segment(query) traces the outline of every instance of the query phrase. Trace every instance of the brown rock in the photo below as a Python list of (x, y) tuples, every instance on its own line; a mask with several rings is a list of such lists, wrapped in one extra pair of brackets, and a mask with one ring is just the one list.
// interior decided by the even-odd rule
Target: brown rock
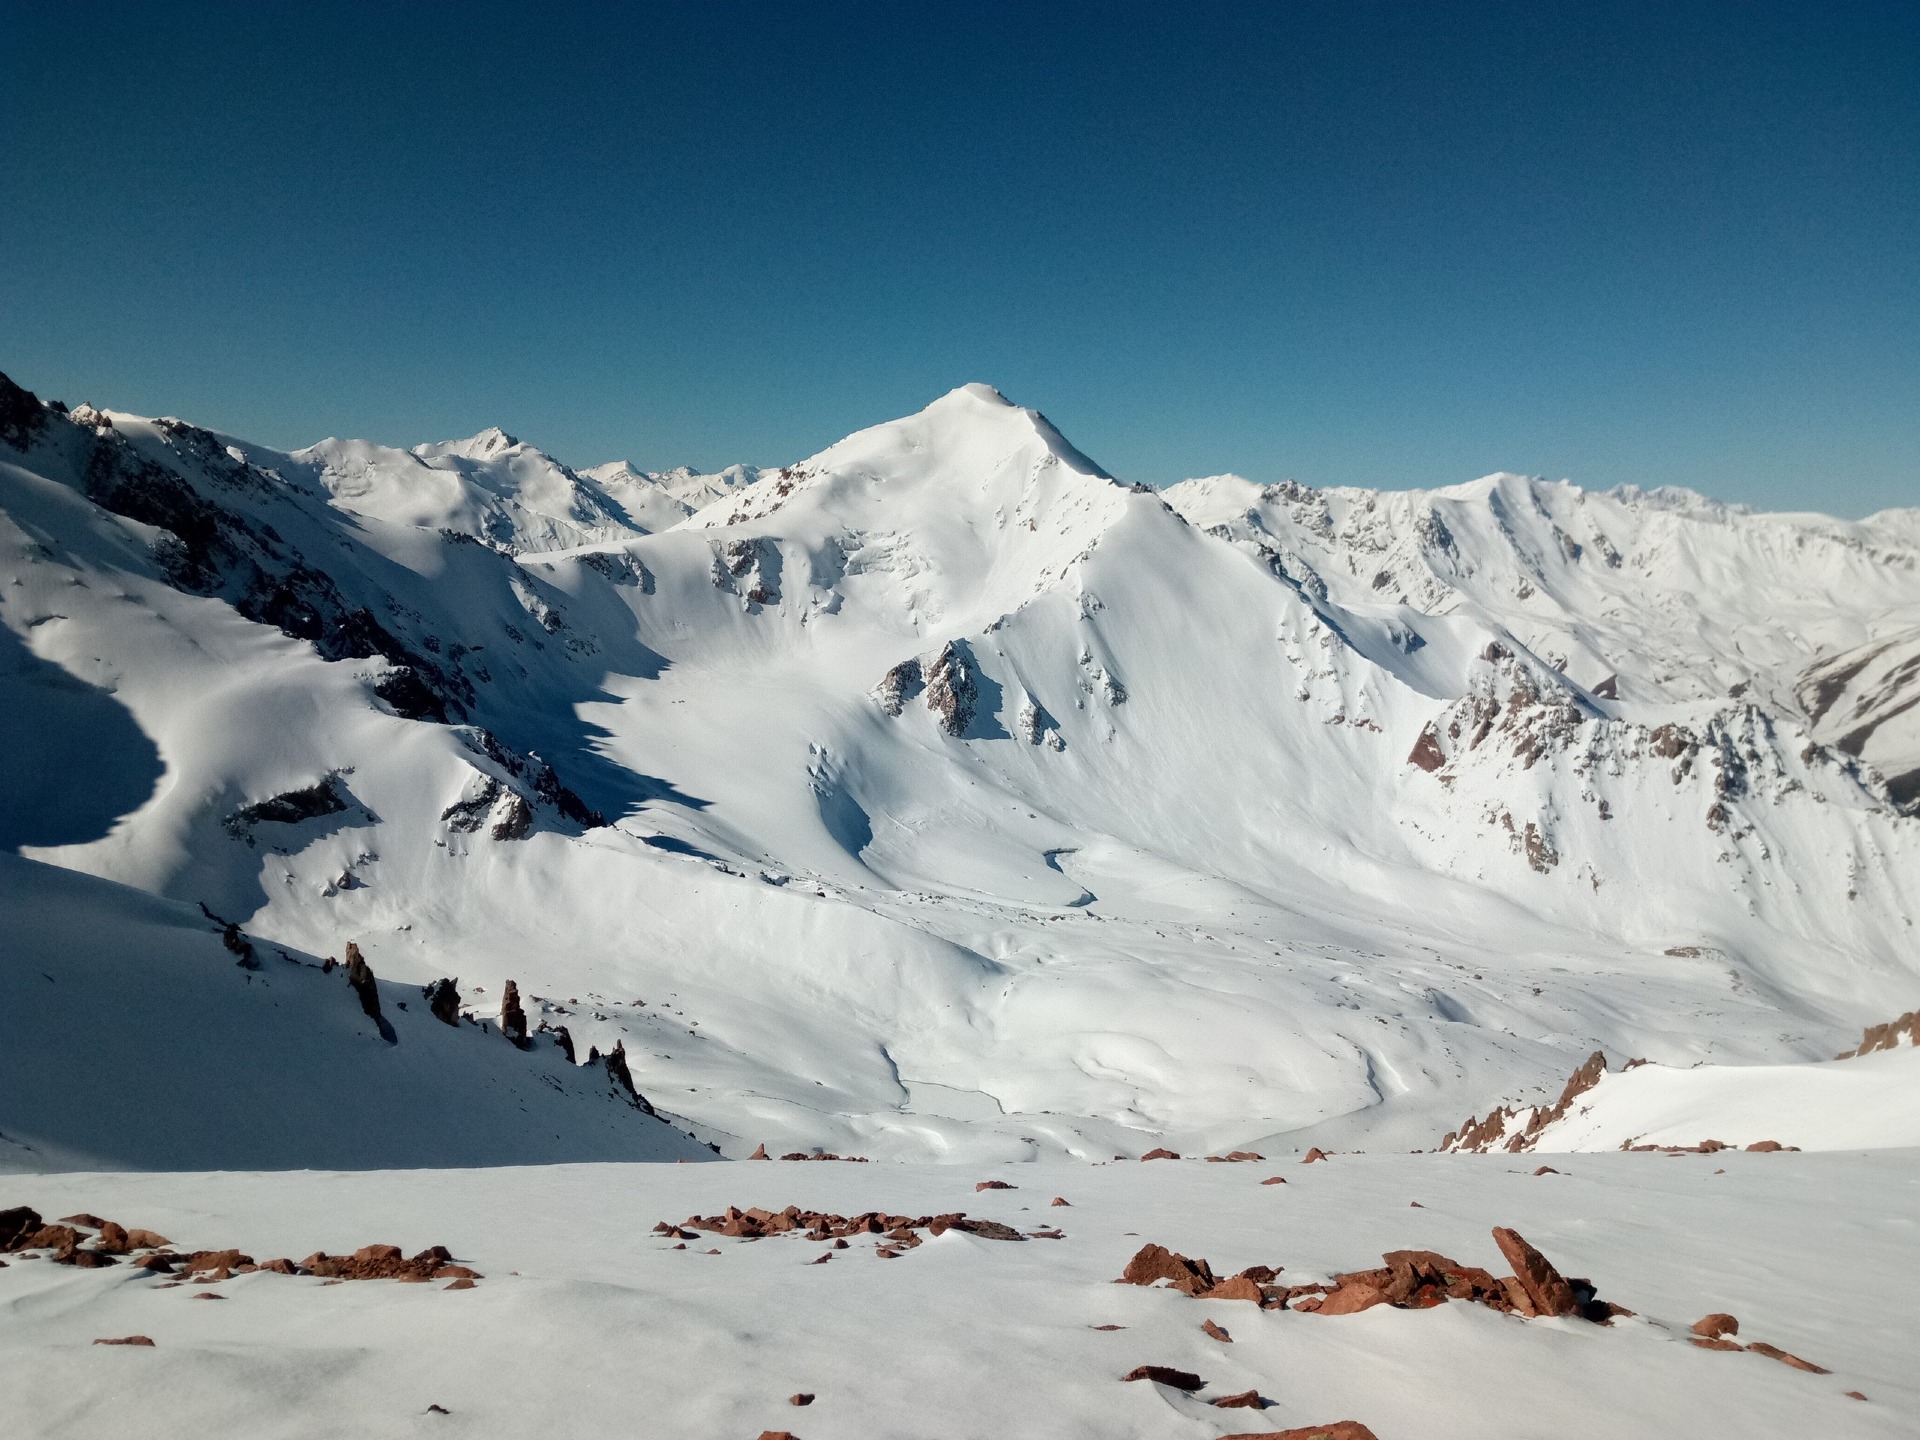
[(42, 1249), (69, 1250), (77, 1246), (80, 1238), (78, 1231), (67, 1225), (53, 1224), (42, 1226), (32, 1233), (23, 1235), (14, 1245), (14, 1249)]
[(499, 1021), (502, 1034), (512, 1043), (522, 1049), (530, 1048), (528, 1021), (520, 997), (516, 982), (510, 978), (505, 984)]
[(1514, 1268), (1516, 1277), (1532, 1303), (1535, 1313), (1547, 1316), (1559, 1316), (1577, 1313), (1578, 1304), (1570, 1286), (1557, 1270), (1542, 1254), (1515, 1231), (1506, 1227), (1494, 1227), (1492, 1234), (1503, 1255)]
[(1830, 1370), (1816, 1365), (1790, 1353), (1764, 1342), (1753, 1342), (1746, 1347), (1749, 1352), (1767, 1356), (1797, 1369), (1816, 1374), (1831, 1374)]
[(1196, 1391), (1204, 1387), (1204, 1381), (1197, 1375), (1170, 1367), (1155, 1365), (1140, 1365), (1121, 1378), (1128, 1382), (1146, 1380), (1189, 1392)]
[(1715, 1339), (1738, 1333), (1740, 1323), (1733, 1315), (1722, 1312), (1714, 1312), (1703, 1317), (1692, 1325), (1691, 1330), (1694, 1335)]
[(127, 1232), (129, 1249), (156, 1249), (164, 1247), (171, 1243), (167, 1238), (151, 1230), (139, 1228), (130, 1228)]
[(1302, 1163), (1310, 1163), (1327, 1160), (1329, 1158), (1319, 1147), (1312, 1147), (1303, 1158)]
[(1264, 1298), (1259, 1283), (1244, 1275), (1238, 1275), (1221, 1281), (1205, 1292), (1205, 1298), (1212, 1300), (1248, 1300), (1257, 1304)]
[(783, 1431), (763, 1431), (757, 1440), (799, 1440), (791, 1432)]
[(49, 1257), (55, 1263), (68, 1265), (84, 1269), (93, 1269), (110, 1267), (118, 1263), (113, 1257), (96, 1251), (76, 1249), (64, 1249)]
[(1155, 1243), (1144, 1246), (1130, 1259), (1120, 1279), (1121, 1283), (1150, 1286), (1164, 1279), (1170, 1282), (1172, 1287), (1193, 1297), (1210, 1290), (1217, 1283), (1205, 1259), (1192, 1260)]
[(222, 1300), (226, 1298), (224, 1295), (209, 1291), (199, 1291), (187, 1298), (195, 1300)]
[(97, 1216), (87, 1212), (80, 1213), (61, 1218), (61, 1223), (74, 1225), (98, 1231), (103, 1229), (109, 1222)]
[(797, 1407), (802, 1407), (811, 1405), (816, 1397), (813, 1393), (801, 1392), (789, 1397), (789, 1403)]
[(144, 1335), (132, 1335), (119, 1338), (96, 1338), (92, 1343), (96, 1345), (154, 1347), (155, 1343), (151, 1338)]
[(468, 1277), (461, 1277), (453, 1280), (443, 1288), (447, 1290), (465, 1290), (475, 1288), (475, 1283), (473, 1279)]
[(1321, 1300), (1314, 1313), (1325, 1315), (1340, 1315), (1356, 1313), (1387, 1302), (1388, 1297), (1383, 1288), (1365, 1280), (1353, 1279), (1340, 1285)]
[(42, 1217), (31, 1208), (23, 1206), (0, 1210), (0, 1252), (25, 1248), (24, 1238), (36, 1232), (42, 1227)]
[(1276, 1432), (1245, 1432), (1219, 1437), (1219, 1440), (1379, 1440), (1367, 1426), (1355, 1421), (1347, 1420), (1320, 1425), (1312, 1425)]
[(1738, 1342), (1715, 1337), (1692, 1337), (1689, 1342), (1698, 1348), (1720, 1351), (1740, 1352), (1746, 1348)]
[(1104, 1324), (1090, 1327), (1097, 1331), (1108, 1332), (1119, 1331), (1128, 1328), (1117, 1324)]
[(1260, 1161), (1265, 1158), (1258, 1153), (1249, 1151), (1234, 1151), (1228, 1153), (1224, 1159), (1231, 1162)]
[(1056, 1196), (1050, 1202), (1050, 1206), (1061, 1207), (1066, 1207), (1070, 1205), (1068, 1201), (1062, 1197)]
[(359, 1000), (364, 1013), (378, 1025), (383, 1021), (376, 979), (355, 942), (349, 940), (346, 949), (347, 981)]
[(1851, 1390), (1846, 1392), (1843, 1392), (1846, 1398), (1851, 1398), (1860, 1401), (1866, 1401), (1867, 1397), (1862, 1393), (1856, 1390)]
[(298, 1273), (298, 1269), (291, 1260), (284, 1258), (274, 1258), (262, 1263), (256, 1268), (265, 1272), (286, 1275), (292, 1275)]
[(1141, 1156), (1142, 1161), (1161, 1159), (1180, 1159), (1179, 1153), (1163, 1148), (1156, 1148)]
[(769, 1160), (772, 1158), (768, 1155), (764, 1142), (756, 1147), (756, 1150), (747, 1158), (750, 1160)]
[(989, 1180), (976, 1183), (976, 1192), (991, 1190), (1013, 1189), (1018, 1188), (1008, 1182), (997, 1180)]
[(1750, 1152), (1760, 1152), (1764, 1153), (1779, 1152), (1784, 1148), (1781, 1143), (1773, 1140), (1761, 1140), (1748, 1145), (1745, 1149)]
[(1245, 1408), (1262, 1409), (1263, 1403), (1256, 1389), (1243, 1392), (1215, 1399), (1210, 1402), (1215, 1408)]
[(1551, 1174), (1561, 1174), (1555, 1168), (1548, 1165), (1543, 1164), (1536, 1169), (1533, 1173), (1535, 1177)]
[(1287, 1183), (1284, 1177), (1275, 1175), (1262, 1180), (1260, 1184), (1264, 1186), (1268, 1185), (1283, 1184)]
[(113, 1255), (125, 1255), (132, 1249), (129, 1234), (123, 1227), (113, 1221), (106, 1221), (99, 1229), (99, 1233), (95, 1240), (95, 1248), (102, 1253)]

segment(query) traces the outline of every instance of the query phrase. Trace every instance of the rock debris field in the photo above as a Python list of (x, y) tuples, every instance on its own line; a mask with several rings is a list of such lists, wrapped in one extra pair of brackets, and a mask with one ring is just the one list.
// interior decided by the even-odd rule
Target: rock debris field
[(1555, 1435), (1905, 1436), (1913, 1433), (1920, 1397), (1904, 1342), (1920, 1317), (1910, 1271), (1920, 1154), (1590, 1154), (1542, 1168), (1508, 1155), (1342, 1155), (1227, 1165), (1187, 1160), (1076, 1165), (594, 1165), (435, 1171), (11, 1176), (0, 1213), (0, 1379), (14, 1435), (333, 1435), (793, 1437), (797, 1440), (1272, 1436), (1430, 1440)]

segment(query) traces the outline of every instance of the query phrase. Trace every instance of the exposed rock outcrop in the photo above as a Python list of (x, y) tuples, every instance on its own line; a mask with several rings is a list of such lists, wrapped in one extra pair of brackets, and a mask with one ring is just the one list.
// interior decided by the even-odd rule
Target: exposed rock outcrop
[(499, 1018), (501, 1033), (512, 1043), (522, 1050), (530, 1048), (528, 1019), (521, 1002), (516, 982), (510, 979), (505, 982)]
[(943, 646), (928, 672), (925, 690), (928, 707), (939, 717), (941, 726), (950, 736), (959, 737), (964, 735), (972, 723), (978, 698), (978, 690), (971, 653), (964, 641), (952, 641)]
[(1516, 1154), (1532, 1149), (1547, 1126), (1567, 1116), (1577, 1098), (1595, 1087), (1607, 1072), (1604, 1052), (1595, 1051), (1571, 1074), (1558, 1099), (1549, 1107), (1495, 1107), (1483, 1120), (1470, 1116), (1457, 1131), (1447, 1133), (1439, 1146), (1440, 1150), (1484, 1152), (1497, 1147)]
[(459, 1023), (461, 998), (457, 986), (457, 977), (443, 977), (423, 987), (423, 994), (430, 1013), (444, 1024), (457, 1027)]

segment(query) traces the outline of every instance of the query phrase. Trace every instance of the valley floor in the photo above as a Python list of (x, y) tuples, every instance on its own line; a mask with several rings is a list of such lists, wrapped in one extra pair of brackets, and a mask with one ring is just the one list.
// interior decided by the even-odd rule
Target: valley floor
[[(0, 1408), (12, 1437), (743, 1437), (787, 1429), (803, 1440), (1212, 1439), (1353, 1418), (1385, 1440), (1503, 1440), (1507, 1437), (1912, 1436), (1920, 1426), (1919, 1149), (1862, 1154), (1337, 1155), (1325, 1162), (960, 1165), (823, 1163), (570, 1165), (480, 1170), (8, 1176), (0, 1181), (0, 1207), (28, 1204), (49, 1220), (79, 1211), (164, 1233), (180, 1251), (237, 1247), (261, 1259), (393, 1242), (409, 1254), (437, 1243), (484, 1274), (474, 1288), (253, 1273), (201, 1286), (119, 1265), (86, 1271), (13, 1255), (0, 1275)], [(1639, 1313), (1604, 1327), (1575, 1319), (1522, 1319), (1467, 1303), (1320, 1317), (1110, 1283), (1145, 1242), (1208, 1259), (1222, 1276), (1261, 1262), (1295, 1285), (1377, 1265), (1382, 1251), (1418, 1247), (1505, 1271), (1489, 1230), (1512, 1225), (1568, 1274), (1590, 1277), (1602, 1297)], [(1064, 1237), (1011, 1243), (951, 1230), (887, 1261), (869, 1236), (839, 1250), (796, 1233), (755, 1240), (657, 1237), (652, 1226), (732, 1206), (924, 1215), (958, 1211)], [(1738, 1316), (1740, 1341), (1765, 1341), (1831, 1370), (1809, 1374), (1754, 1353), (1716, 1353), (1686, 1343), (1691, 1322), (1716, 1310)], [(1194, 1372), (1206, 1382), (1197, 1395), (1120, 1377), (1143, 1363)], [(1211, 1399), (1253, 1389), (1262, 1409), (1214, 1409)], [(139, 1333), (152, 1348), (91, 1343)], [(1542, 1157), (1567, 1173), (1534, 1175)]]

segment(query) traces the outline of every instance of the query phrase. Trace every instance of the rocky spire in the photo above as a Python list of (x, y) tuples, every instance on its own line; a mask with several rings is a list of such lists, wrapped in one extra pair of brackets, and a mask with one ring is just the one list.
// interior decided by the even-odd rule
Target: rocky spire
[(505, 984), (500, 1014), (500, 1023), (502, 1031), (511, 1042), (521, 1049), (529, 1049), (528, 1024), (526, 1013), (522, 1007), (516, 982), (510, 979)]

